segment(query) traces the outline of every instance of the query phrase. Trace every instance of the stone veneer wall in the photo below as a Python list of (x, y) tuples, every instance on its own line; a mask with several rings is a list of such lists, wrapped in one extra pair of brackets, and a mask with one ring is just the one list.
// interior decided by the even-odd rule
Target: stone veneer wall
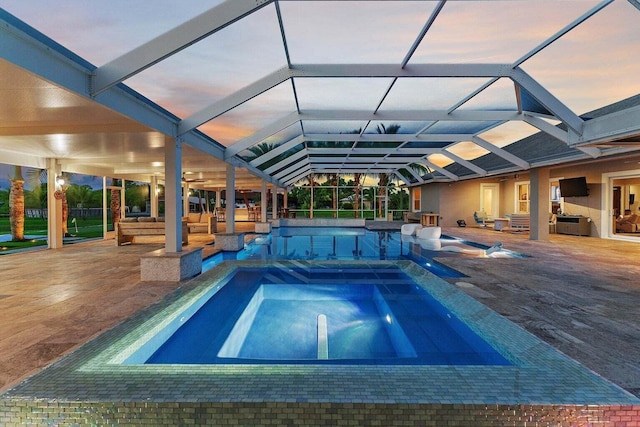
[(495, 405), (473, 404), (409, 404), (294, 402), (167, 402), (163, 403), (147, 402), (81, 402), (6, 400), (0, 402), (0, 422), (3, 426), (44, 425), (69, 426), (100, 425), (188, 425), (305, 426), (334, 425), (355, 426), (494, 426), (623, 426), (627, 427), (640, 426), (640, 406), (558, 405)]

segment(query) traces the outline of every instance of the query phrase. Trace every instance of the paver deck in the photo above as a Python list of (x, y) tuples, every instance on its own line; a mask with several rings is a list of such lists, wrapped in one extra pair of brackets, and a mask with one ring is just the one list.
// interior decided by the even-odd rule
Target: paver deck
[[(640, 272), (640, 266), (636, 260), (640, 254), (640, 243), (558, 235), (552, 235), (547, 242), (529, 240), (526, 233), (515, 234), (475, 228), (451, 228), (442, 231), (446, 234), (489, 245), (501, 240), (506, 248), (528, 255), (528, 258), (508, 258), (441, 257), (439, 261), (464, 273), (469, 277), (447, 280), (465, 292), (599, 374), (638, 396), (640, 389), (640, 327), (637, 322), (640, 304), (640, 286), (633, 280)], [(160, 300), (183, 284), (139, 282), (139, 254), (161, 247), (160, 243), (140, 244), (117, 248), (112, 241), (95, 241), (70, 246), (54, 251), (46, 250), (2, 257), (4, 279), (0, 286), (0, 372), (5, 389), (128, 318), (144, 307)], [(198, 238), (191, 244), (205, 244), (207, 238)]]

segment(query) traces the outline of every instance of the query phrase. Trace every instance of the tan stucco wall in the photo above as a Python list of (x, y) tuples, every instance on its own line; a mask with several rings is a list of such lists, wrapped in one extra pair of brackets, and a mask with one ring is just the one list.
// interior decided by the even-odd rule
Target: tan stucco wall
[[(498, 183), (500, 187), (500, 197), (499, 216), (514, 213), (515, 203), (515, 182), (530, 181), (529, 172), (521, 172), (504, 176), (448, 183), (425, 184), (421, 189), (423, 212), (437, 212), (441, 214), (441, 225), (446, 226), (456, 226), (457, 219), (464, 219), (469, 225), (474, 224), (473, 212), (480, 208), (480, 183)], [(566, 166), (560, 168), (550, 169), (550, 179), (571, 178), (586, 176), (589, 189), (589, 197), (572, 197), (564, 199), (564, 212), (571, 215), (580, 215), (591, 218), (591, 236), (598, 237), (603, 235), (601, 215), (609, 215), (610, 207), (602, 207), (603, 191), (602, 174), (626, 170), (640, 170), (640, 165), (635, 162), (630, 162), (623, 160), (612, 160)], [(640, 189), (636, 194), (636, 200), (634, 206), (640, 206)]]

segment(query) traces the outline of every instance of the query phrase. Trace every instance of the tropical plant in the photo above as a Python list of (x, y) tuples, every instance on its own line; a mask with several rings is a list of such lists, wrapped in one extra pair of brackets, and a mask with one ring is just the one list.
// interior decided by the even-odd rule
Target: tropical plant
[[(29, 186), (32, 187), (37, 198), (42, 199), (42, 197), (46, 197), (46, 185), (42, 185), (46, 182), (47, 176), (47, 169), (29, 169), (27, 172)], [(70, 183), (72, 175), (64, 172), (61, 174), (62, 182), (60, 185), (62, 208), (62, 231), (64, 236), (68, 236), (68, 224), (67, 224), (69, 213), (69, 208), (66, 193)]]
[(120, 196), (121, 190), (115, 187), (121, 185), (120, 180), (113, 178), (112, 181), (111, 195), (110, 208), (112, 221), (114, 229), (114, 231), (116, 227), (116, 223), (120, 222), (121, 208), (121, 201)]
[(90, 205), (94, 198), (95, 193), (90, 185), (86, 185), (71, 184), (66, 191), (67, 198), (70, 203), (82, 209), (82, 216), (84, 219), (84, 209), (91, 206)]
[(253, 146), (247, 149), (252, 153), (244, 157), (245, 161), (250, 162), (271, 151), (279, 146), (279, 144), (263, 142)]
[(25, 181), (22, 174), (22, 166), (14, 166), (14, 175), (9, 177), (9, 179), (11, 184), (9, 202), (9, 210), (10, 226), (12, 238), (13, 241), (21, 241), (25, 240), (24, 235), (25, 208), (24, 201), (24, 183)]

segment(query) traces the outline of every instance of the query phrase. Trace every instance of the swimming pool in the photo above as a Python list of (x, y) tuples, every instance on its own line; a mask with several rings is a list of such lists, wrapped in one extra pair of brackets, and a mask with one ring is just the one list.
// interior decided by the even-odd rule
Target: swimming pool
[[(5, 394), (5, 399), (15, 399), (20, 410), (25, 406), (34, 412), (42, 411), (44, 401), (52, 420), (75, 415), (66, 412), (67, 404), (79, 408), (77, 417), (98, 413), (102, 421), (126, 418), (133, 423), (147, 411), (161, 411), (163, 417), (172, 410), (182, 413), (223, 414), (233, 405), (251, 416), (264, 405), (268, 412), (331, 410), (345, 406), (364, 405), (383, 411), (406, 407), (411, 413), (458, 410), (448, 405), (464, 404), (484, 410), (492, 405), (499, 413), (512, 414), (516, 404), (531, 417), (533, 405), (551, 405), (555, 414), (559, 405), (567, 405), (572, 412), (578, 411), (576, 404), (638, 404), (638, 399), (567, 357), (469, 296), (459, 289), (409, 261), (277, 261), (278, 266), (287, 268), (368, 269), (400, 269), (507, 359), (512, 364), (495, 366), (460, 365), (304, 363), (154, 364), (122, 363), (172, 322), (180, 322), (178, 315), (208, 292), (216, 292), (237, 269), (270, 268), (272, 262), (235, 260), (226, 262), (195, 278), (155, 305), (151, 306), (81, 347)], [(198, 418), (195, 424), (209, 422), (211, 418)], [(247, 426), (255, 420), (245, 419)]]
[[(380, 261), (409, 260), (440, 277), (447, 278), (464, 277), (460, 272), (434, 261), (433, 257), (460, 256), (446, 250), (446, 248), (466, 248), (470, 252), (475, 251), (480, 253), (489, 247), (445, 236), (435, 240), (419, 239), (413, 236), (402, 235), (399, 231), (372, 231), (364, 228), (348, 227), (282, 227), (273, 229), (272, 233), (259, 236), (245, 245), (242, 251), (220, 253), (203, 261), (203, 271), (206, 271), (225, 260), (259, 260), (264, 261), (297, 260), (319, 261), (332, 260), (353, 260)], [(499, 256), (516, 256), (518, 255), (504, 249)]]
[(347, 268), (310, 267), (298, 268), (289, 265), (264, 268), (242, 268), (236, 270), (220, 284), (174, 315), (175, 319), (128, 358), (124, 363), (168, 364), (295, 363), (461, 365), (510, 365), (504, 357), (400, 269), (387, 267)]

